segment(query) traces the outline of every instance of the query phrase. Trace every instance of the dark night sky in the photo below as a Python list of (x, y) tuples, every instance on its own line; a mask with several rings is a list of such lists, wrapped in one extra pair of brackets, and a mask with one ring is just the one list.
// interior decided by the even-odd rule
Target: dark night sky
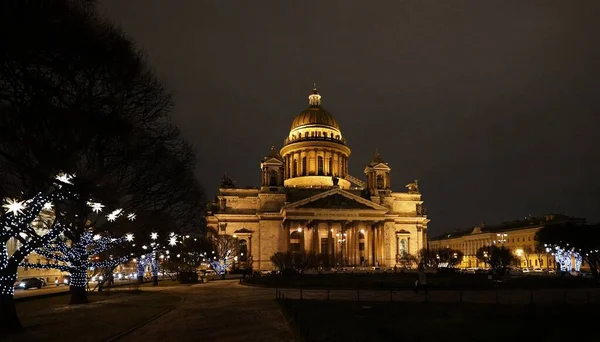
[(222, 174), (226, 171), (241, 186), (260, 184), (259, 162), (273, 144), (279, 149), (295, 115), (307, 107), (307, 96), (313, 81), (317, 82), (325, 107), (336, 117), (352, 151), (350, 173), (362, 179), (362, 170), (377, 148), (392, 168), (392, 185), (400, 192), (409, 181), (418, 178), (431, 220), (430, 235), (456, 228), (466, 228), (483, 221), (491, 223), (550, 212), (565, 212), (595, 221), (600, 220), (600, 158), (598, 136), (600, 109), (600, 2), (596, 1), (333, 1), (299, 1), (101, 0), (101, 11), (121, 25), (149, 55), (149, 60), (173, 93), (176, 102), (175, 121), (197, 149), (199, 162), (197, 174), (211, 199), (215, 194)]

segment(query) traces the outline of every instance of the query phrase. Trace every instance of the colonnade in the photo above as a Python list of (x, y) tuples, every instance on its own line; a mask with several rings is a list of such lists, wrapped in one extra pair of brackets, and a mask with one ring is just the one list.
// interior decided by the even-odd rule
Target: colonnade
[(384, 223), (371, 221), (319, 220), (304, 221), (286, 220), (284, 227), (288, 232), (287, 251), (302, 251), (328, 255), (332, 263), (338, 265), (369, 266), (379, 266), (385, 263), (386, 255), (384, 247)]
[(348, 157), (343, 153), (335, 150), (331, 150), (312, 148), (314, 149), (304, 149), (291, 152), (283, 156), (284, 160), (284, 179), (303, 176), (314, 175), (320, 175), (337, 176), (343, 178), (347, 173)]

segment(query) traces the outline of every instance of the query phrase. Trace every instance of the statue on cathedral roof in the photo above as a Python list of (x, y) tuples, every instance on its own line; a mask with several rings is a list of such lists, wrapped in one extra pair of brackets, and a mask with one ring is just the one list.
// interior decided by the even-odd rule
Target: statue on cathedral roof
[(235, 188), (235, 183), (225, 172), (224, 174), (221, 178), (221, 182), (220, 187), (223, 188)]
[(415, 180), (415, 181), (406, 185), (407, 190), (408, 188), (408, 193), (411, 194), (418, 194), (420, 193), (418, 185), (418, 180)]

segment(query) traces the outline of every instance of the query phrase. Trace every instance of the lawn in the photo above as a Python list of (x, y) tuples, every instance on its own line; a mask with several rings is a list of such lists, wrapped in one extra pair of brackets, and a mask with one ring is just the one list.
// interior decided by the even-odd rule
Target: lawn
[[(245, 284), (250, 285), (278, 288), (335, 289), (365, 289), (396, 290), (412, 288), (418, 275), (412, 271), (407, 273), (351, 274), (310, 274), (291, 276), (267, 276), (245, 279)], [(597, 284), (592, 280), (580, 278), (569, 278), (554, 276), (546, 276), (532, 275), (505, 279), (498, 285), (502, 288), (513, 289), (535, 289), (580, 288), (593, 287)], [(427, 280), (431, 289), (468, 290), (491, 289), (499, 284), (489, 280), (487, 275), (471, 274), (449, 274), (427, 273)]]
[(394, 303), (310, 300), (289, 300), (282, 306), (293, 326), (306, 341), (486, 341), (520, 341), (532, 338), (542, 341), (565, 341), (573, 338), (573, 329), (581, 331), (577, 335), (583, 334), (587, 327), (581, 324), (583, 318), (594, 317), (599, 307), (595, 305), (570, 306), (560, 305), (553, 306), (519, 305), (429, 303)]
[(87, 341), (105, 341), (153, 317), (178, 304), (180, 300), (179, 296), (170, 295), (163, 292), (143, 291), (112, 291), (114, 292), (93, 293), (89, 294), (90, 303), (86, 305), (68, 305), (69, 297), (64, 295), (16, 302), (16, 307), (25, 331), (20, 333), (6, 336), (0, 336), (0, 341), (64, 341), (71, 340), (76, 336), (78, 340)]

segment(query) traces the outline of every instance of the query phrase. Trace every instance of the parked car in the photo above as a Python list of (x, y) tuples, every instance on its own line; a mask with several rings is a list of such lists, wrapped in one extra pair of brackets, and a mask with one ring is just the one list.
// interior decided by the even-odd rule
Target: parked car
[(37, 278), (25, 278), (20, 281), (16, 286), (17, 288), (24, 289), (36, 288), (41, 289), (45, 284), (41, 279)]
[(70, 281), (70, 275), (67, 275), (58, 277), (57, 278), (54, 283), (55, 283), (56, 286), (63, 285), (69, 285)]
[(539, 268), (534, 268), (533, 271), (535, 273), (543, 273), (544, 271), (543, 269)]

